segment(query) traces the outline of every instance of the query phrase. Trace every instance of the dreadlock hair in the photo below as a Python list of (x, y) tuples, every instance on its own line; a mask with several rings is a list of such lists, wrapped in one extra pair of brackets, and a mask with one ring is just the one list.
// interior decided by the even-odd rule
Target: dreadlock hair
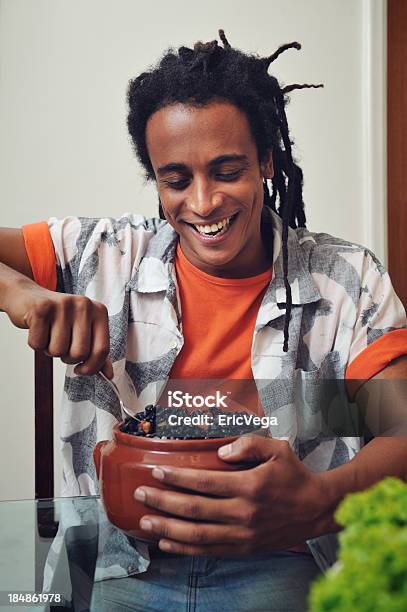
[[(165, 106), (177, 103), (202, 107), (215, 100), (228, 101), (245, 113), (256, 145), (259, 164), (264, 161), (268, 153), (272, 154), (274, 173), (271, 183), (272, 190), (271, 194), (264, 178), (264, 206), (268, 206), (282, 218), (282, 242), (284, 282), (286, 294), (286, 310), (284, 326), (284, 352), (288, 352), (289, 326), (292, 303), (291, 289), (288, 280), (288, 228), (305, 227), (306, 220), (302, 195), (303, 177), (301, 169), (293, 160), (285, 107), (289, 100), (287, 94), (295, 89), (324, 87), (323, 85), (293, 84), (282, 88), (275, 77), (268, 73), (269, 66), (285, 51), (292, 48), (300, 50), (301, 46), (297, 41), (282, 45), (272, 54), (265, 58), (247, 54), (230, 46), (223, 30), (218, 30), (222, 46), (215, 40), (205, 43), (197, 42), (193, 49), (183, 46), (175, 50), (169, 48), (155, 67), (130, 81), (127, 96), (129, 108), (127, 123), (137, 157), (144, 168), (147, 179), (156, 180), (146, 145), (146, 124), (152, 114)], [(159, 218), (165, 218), (160, 201), (159, 208)]]

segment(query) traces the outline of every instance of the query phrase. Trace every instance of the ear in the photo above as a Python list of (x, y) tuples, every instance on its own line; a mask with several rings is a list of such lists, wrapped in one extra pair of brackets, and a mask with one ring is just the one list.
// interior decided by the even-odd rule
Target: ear
[(269, 151), (266, 156), (265, 160), (264, 161), (261, 165), (261, 167), (263, 178), (268, 179), (272, 179), (274, 175), (274, 167), (273, 162), (272, 155), (271, 151)]

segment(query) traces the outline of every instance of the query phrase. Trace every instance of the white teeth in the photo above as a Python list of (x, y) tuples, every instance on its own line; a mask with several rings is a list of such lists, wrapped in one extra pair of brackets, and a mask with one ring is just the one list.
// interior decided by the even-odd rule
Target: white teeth
[(222, 231), (229, 225), (230, 219), (232, 217), (228, 217), (215, 224), (209, 225), (195, 225), (194, 223), (194, 226), (200, 233), (205, 234), (213, 232), (217, 232), (218, 230), (222, 230)]

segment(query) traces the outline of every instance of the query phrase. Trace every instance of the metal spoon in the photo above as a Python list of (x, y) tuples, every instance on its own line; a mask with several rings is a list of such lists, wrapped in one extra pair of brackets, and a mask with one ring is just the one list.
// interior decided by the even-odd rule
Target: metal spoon
[(130, 411), (128, 408), (126, 408), (121, 398), (119, 390), (117, 386), (114, 381), (107, 378), (105, 374), (101, 371), (99, 371), (98, 376), (102, 378), (106, 383), (108, 383), (112, 390), (113, 390), (119, 401), (122, 412), (123, 412), (129, 417), (137, 421), (138, 422), (142, 422), (140, 421), (142, 420), (132, 413)]

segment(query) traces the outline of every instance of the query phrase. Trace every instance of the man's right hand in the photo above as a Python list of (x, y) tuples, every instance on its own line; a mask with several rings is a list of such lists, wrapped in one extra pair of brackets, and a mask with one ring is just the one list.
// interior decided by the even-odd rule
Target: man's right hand
[(65, 364), (78, 364), (74, 371), (81, 375), (92, 375), (102, 370), (109, 378), (113, 378), (113, 367), (108, 357), (109, 351), (109, 329), (107, 308), (102, 304), (83, 296), (58, 293), (42, 288), (32, 280), (7, 266), (0, 264), (2, 280), (1, 309), (5, 311), (15, 326), (29, 330), (28, 343), (32, 349), (42, 351), (53, 357), (60, 357)]
[(109, 330), (107, 309), (103, 304), (93, 301), (86, 297), (59, 293), (44, 289), (34, 282), (32, 269), (26, 251), (22, 231), (18, 229), (0, 228), (0, 284), (0, 309), (6, 312), (16, 327), (29, 329), (28, 343), (31, 348), (42, 351), (53, 357), (60, 357), (65, 364), (78, 364), (74, 372), (83, 375), (92, 375), (101, 370), (110, 378), (114, 376), (111, 362), (108, 358), (109, 348)]

